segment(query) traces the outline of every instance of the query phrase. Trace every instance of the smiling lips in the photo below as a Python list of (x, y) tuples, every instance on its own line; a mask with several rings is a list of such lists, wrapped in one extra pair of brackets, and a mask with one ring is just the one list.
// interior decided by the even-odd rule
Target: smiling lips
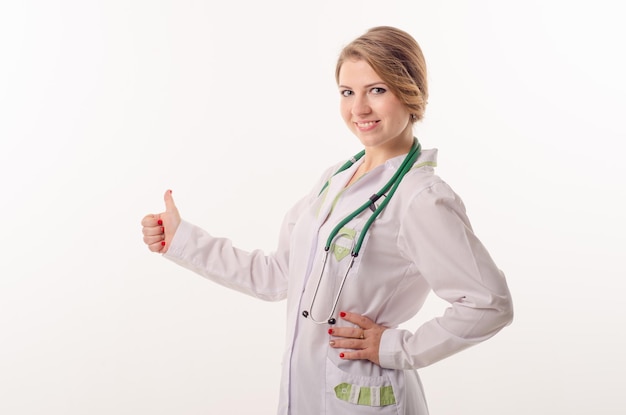
[(361, 131), (368, 131), (372, 129), (377, 125), (379, 121), (369, 121), (365, 122), (355, 122), (356, 127)]

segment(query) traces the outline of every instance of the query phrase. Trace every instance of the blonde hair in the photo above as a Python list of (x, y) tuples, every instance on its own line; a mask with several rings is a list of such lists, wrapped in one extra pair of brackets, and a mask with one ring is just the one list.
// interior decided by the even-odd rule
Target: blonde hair
[(411, 114), (411, 122), (417, 122), (423, 118), (428, 96), (426, 64), (421, 48), (415, 39), (406, 32), (391, 26), (379, 26), (371, 28), (362, 35), (351, 42), (343, 48), (338, 58), (335, 76), (338, 84), (341, 66), (347, 59), (354, 59), (366, 61), (389, 88), (408, 109)]

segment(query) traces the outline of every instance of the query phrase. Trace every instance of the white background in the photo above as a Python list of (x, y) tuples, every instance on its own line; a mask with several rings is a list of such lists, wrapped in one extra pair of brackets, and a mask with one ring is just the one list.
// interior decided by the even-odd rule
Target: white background
[[(140, 221), (144, 214), (162, 211), (162, 193), (171, 187), (182, 216), (217, 235), (231, 237), (241, 248), (273, 251), (283, 213), (314, 183), (324, 168), (357, 152), (360, 148), (339, 117), (333, 65), (341, 47), (373, 25), (395, 25), (413, 34), (423, 48), (429, 67), (430, 98), (424, 121), (415, 130), (424, 148), (439, 148), (439, 174), (463, 197), (475, 230), (507, 276), (516, 307), (515, 322), (491, 340), (420, 371), (433, 415), (464, 414), (625, 414), (624, 287), (625, 220), (623, 147), (626, 138), (624, 28), (618, 1), (317, 1), (301, 5), (298, 1), (24, 0), (1, 3), (0, 18), (0, 414), (273, 414), (276, 408), (283, 339), (284, 303), (266, 303), (217, 286), (149, 252), (142, 243)], [(443, 311), (444, 303), (433, 297), (408, 329)]]

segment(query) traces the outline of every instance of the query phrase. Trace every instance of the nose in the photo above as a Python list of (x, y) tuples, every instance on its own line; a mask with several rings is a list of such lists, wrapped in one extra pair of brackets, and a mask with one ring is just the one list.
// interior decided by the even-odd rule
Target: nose
[(367, 95), (356, 95), (353, 101), (352, 110), (352, 114), (355, 116), (360, 116), (368, 114), (372, 111), (368, 101)]

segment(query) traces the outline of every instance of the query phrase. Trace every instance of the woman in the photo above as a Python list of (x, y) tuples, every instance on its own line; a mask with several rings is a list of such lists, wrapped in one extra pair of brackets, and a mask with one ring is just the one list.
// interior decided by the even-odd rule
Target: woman
[[(279, 409), (278, 414), (428, 414), (427, 405), (416, 369), (422, 368), (493, 336), (512, 321), (512, 304), (506, 280), (472, 230), (461, 200), (434, 172), (437, 150), (423, 150), (413, 134), (414, 123), (422, 119), (428, 96), (425, 61), (417, 42), (405, 32), (388, 26), (372, 28), (343, 49), (335, 66), (343, 119), (365, 149), (350, 161), (327, 168), (314, 188), (286, 213), (276, 251), (269, 256), (259, 251), (245, 252), (232, 246), (228, 239), (218, 238), (182, 220), (169, 191), (165, 194), (166, 212), (148, 215), (142, 219), (144, 241), (151, 250), (213, 281), (261, 299), (273, 301), (287, 299), (288, 314)], [(417, 314), (431, 290), (451, 304), (443, 314), (411, 332), (397, 327)]]

